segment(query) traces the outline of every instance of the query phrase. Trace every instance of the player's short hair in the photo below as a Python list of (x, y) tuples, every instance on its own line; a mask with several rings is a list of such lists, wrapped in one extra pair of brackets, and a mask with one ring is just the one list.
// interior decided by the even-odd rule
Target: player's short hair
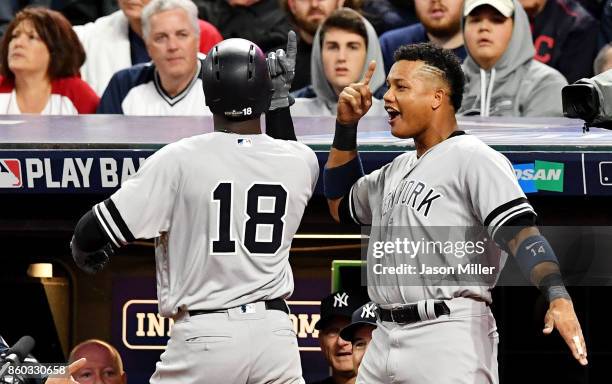
[(401, 46), (394, 52), (394, 62), (402, 60), (413, 61), (421, 61), (440, 70), (443, 74), (442, 78), (448, 84), (451, 94), (449, 95), (453, 106), (456, 112), (460, 108), (462, 101), (465, 83), (465, 78), (459, 60), (455, 54), (450, 50), (440, 48), (431, 43), (419, 43), (421, 44), (405, 45)]
[(144, 7), (141, 15), (141, 19), (144, 39), (146, 39), (150, 32), (150, 19), (155, 14), (176, 9), (182, 9), (187, 13), (196, 34), (196, 36), (199, 40), (200, 34), (200, 30), (197, 6), (190, 0), (153, 0)]
[(366, 50), (368, 46), (368, 36), (366, 26), (360, 14), (352, 9), (346, 8), (339, 8), (330, 14), (330, 16), (322, 23), (319, 37), (320, 39), (320, 43), (322, 46), (326, 32), (331, 29), (339, 29), (360, 35), (364, 39)]
[(49, 51), (50, 59), (47, 71), (48, 78), (52, 80), (64, 77), (77, 76), (86, 57), (84, 49), (78, 37), (72, 28), (71, 24), (61, 13), (41, 7), (28, 7), (18, 12), (7, 28), (0, 46), (0, 75), (13, 81), (15, 77), (8, 65), (8, 51), (14, 29), (25, 20), (30, 22)]
[(89, 345), (96, 345), (102, 347), (106, 349), (110, 352), (112, 356), (114, 361), (115, 361), (120, 372), (121, 375), (124, 371), (123, 363), (120, 355), (116, 348), (115, 348), (110, 344), (101, 340), (97, 339), (89, 339), (82, 342), (77, 345), (71, 350), (68, 360), (68, 364), (70, 364), (77, 360), (76, 356), (78, 351), (82, 348)]

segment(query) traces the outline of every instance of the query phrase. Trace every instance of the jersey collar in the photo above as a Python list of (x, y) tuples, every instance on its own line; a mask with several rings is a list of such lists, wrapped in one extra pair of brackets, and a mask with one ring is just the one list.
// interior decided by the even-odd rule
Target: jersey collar
[(465, 135), (466, 133), (465, 131), (459, 130), (455, 130), (449, 135), (447, 139), (449, 139), (458, 136)]

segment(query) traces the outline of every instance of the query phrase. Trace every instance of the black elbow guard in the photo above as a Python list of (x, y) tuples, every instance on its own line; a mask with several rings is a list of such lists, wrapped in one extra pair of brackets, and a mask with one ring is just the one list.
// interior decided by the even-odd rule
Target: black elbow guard
[(94, 214), (92, 209), (82, 216), (75, 228), (74, 237), (79, 248), (85, 251), (94, 251), (100, 248), (110, 241), (109, 239), (100, 226)]
[(91, 209), (80, 219), (76, 226), (74, 235), (70, 244), (73, 258), (78, 267), (91, 274), (95, 273), (102, 269), (109, 261), (114, 252), (114, 248), (100, 227)]

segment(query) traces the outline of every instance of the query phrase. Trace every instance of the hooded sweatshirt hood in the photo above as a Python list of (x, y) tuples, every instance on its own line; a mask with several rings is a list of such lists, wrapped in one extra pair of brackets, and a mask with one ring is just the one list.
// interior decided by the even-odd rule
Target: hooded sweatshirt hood
[[(515, 10), (513, 17), (514, 21), (513, 26), (512, 36), (505, 52), (494, 66), (497, 78), (503, 78), (534, 57), (535, 51), (532, 41), (532, 36), (528, 17), (518, 0), (513, 0)], [(466, 44), (466, 50), (468, 54), (464, 63), (464, 69), (476, 72), (481, 69), (474, 60)], [(465, 35), (465, 24), (466, 16), (463, 16), (461, 22), (462, 30)]]
[[(315, 35), (313, 41), (313, 47), (311, 57), (311, 79), (314, 90), (318, 98), (335, 114), (338, 98), (330, 83), (328, 82), (324, 72), (322, 59), (320, 38), (321, 30), (321, 25)], [(367, 46), (366, 59), (360, 77), (361, 80), (366, 72), (369, 64), (372, 60), (376, 60), (376, 68), (370, 82), (370, 89), (374, 92), (385, 83), (386, 76), (384, 71), (383, 58), (378, 37), (374, 28), (366, 19), (360, 16), (365, 25), (368, 37)]]
[[(485, 116), (562, 116), (560, 89), (567, 83), (562, 75), (557, 71), (534, 60), (535, 51), (532, 41), (532, 36), (528, 17), (522, 6), (518, 0), (513, 0), (514, 7), (512, 36), (504, 53), (489, 71), (480, 67), (473, 58), (467, 44), (465, 44), (468, 55), (463, 64), (463, 68), (466, 78), (466, 85), (463, 103), (459, 113), (467, 115), (479, 114)], [(465, 37), (465, 26), (466, 16), (463, 16), (461, 22), (462, 29)]]

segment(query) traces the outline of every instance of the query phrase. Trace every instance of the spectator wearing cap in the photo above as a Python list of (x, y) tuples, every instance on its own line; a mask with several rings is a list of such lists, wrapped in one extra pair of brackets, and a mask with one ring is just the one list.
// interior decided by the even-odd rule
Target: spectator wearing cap
[(466, 83), (462, 105), (458, 112), (461, 115), (532, 117), (538, 116), (545, 117), (562, 116), (561, 90), (567, 83), (563, 75), (553, 68), (533, 59), (535, 51), (533, 46), (528, 18), (523, 8), (517, 0), (465, 0), (462, 23), (464, 37), (468, 55), (463, 64), (463, 70), (466, 77)]
[(357, 372), (367, 348), (372, 338), (372, 333), (377, 326), (376, 321), (376, 304), (372, 302), (369, 302), (360, 307), (352, 314), (351, 323), (340, 331), (340, 337), (345, 340), (351, 342), (352, 346), (352, 358), (355, 371)]
[(354, 367), (352, 357), (352, 346), (350, 342), (343, 339), (340, 335), (340, 330), (350, 323), (353, 312), (369, 300), (366, 294), (359, 291), (337, 291), (326, 297), (321, 301), (320, 312), (320, 319), (315, 325), (315, 329), (319, 331), (318, 337), (321, 350), (325, 358), (331, 369), (331, 376), (323, 380), (313, 384), (353, 384), (356, 379), (357, 370)]

